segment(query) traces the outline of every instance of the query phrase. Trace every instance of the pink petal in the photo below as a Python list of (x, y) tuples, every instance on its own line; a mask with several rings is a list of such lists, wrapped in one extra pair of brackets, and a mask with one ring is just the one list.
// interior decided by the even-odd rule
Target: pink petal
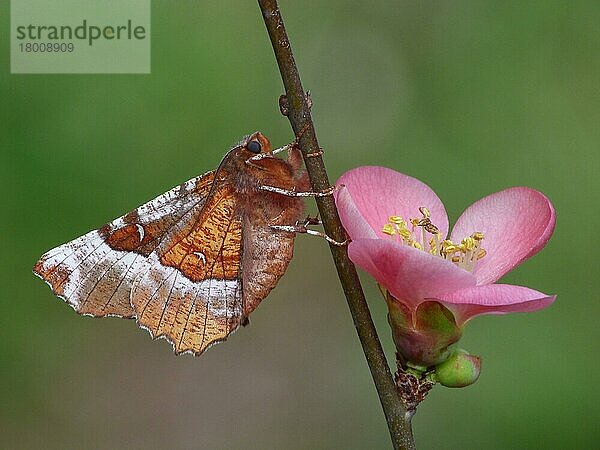
[[(441, 201), (429, 186), (414, 178), (384, 167), (370, 166), (363, 166), (351, 170), (343, 174), (336, 184), (345, 186), (358, 211), (375, 232), (377, 236), (388, 239), (390, 237), (381, 232), (382, 227), (388, 222), (389, 217), (394, 215), (399, 216), (406, 220), (413, 218), (423, 218), (418, 207), (425, 207), (429, 209), (432, 223), (437, 226), (444, 238), (448, 230), (448, 221), (445, 209)], [(340, 199), (341, 190), (336, 194), (336, 200)], [(350, 238), (356, 238), (364, 235), (353, 236), (349, 231)]]
[(552, 234), (555, 224), (555, 211), (548, 198), (538, 191), (525, 187), (514, 187), (495, 193), (483, 198), (467, 208), (458, 220), (451, 234), (451, 239), (456, 242), (478, 231), (484, 233), (483, 247), (487, 253), (485, 257), (478, 261), (473, 272), (477, 279), (477, 285), (493, 283), (516, 266), (542, 249)]
[(513, 312), (530, 312), (545, 308), (554, 302), (557, 296), (552, 296), (521, 286), (501, 284), (488, 285), (471, 287), (440, 295), (435, 298), (445, 303), (448, 308), (452, 310), (456, 317), (457, 323), (461, 325), (472, 317), (481, 314), (503, 314)]
[(355, 238), (377, 238), (375, 232), (362, 216), (346, 187), (342, 187), (337, 191), (335, 193), (335, 200), (341, 221), (349, 236)]
[(475, 285), (476, 281), (472, 274), (443, 259), (414, 248), (399, 244), (389, 239), (356, 239), (349, 244), (348, 253), (352, 261), (370, 274), (395, 297), (413, 307), (417, 305), (426, 298), (436, 298), (440, 295)]

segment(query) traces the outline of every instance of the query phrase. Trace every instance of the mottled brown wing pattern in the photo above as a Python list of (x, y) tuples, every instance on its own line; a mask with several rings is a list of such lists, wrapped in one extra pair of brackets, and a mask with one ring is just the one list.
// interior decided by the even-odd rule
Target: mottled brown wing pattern
[(148, 269), (143, 271), (134, 283), (130, 301), (136, 313), (138, 324), (149, 331), (154, 338), (163, 337), (172, 343), (176, 353), (190, 352), (198, 355), (211, 345), (223, 340), (240, 325), (242, 319), (243, 299), (240, 258), (242, 254), (242, 216), (232, 185), (225, 183), (217, 183), (202, 210), (190, 211), (190, 221), (182, 220), (182, 224), (191, 223), (184, 229), (173, 229), (156, 250), (148, 259)]
[(168, 230), (193, 208), (204, 203), (210, 191), (214, 177), (214, 172), (209, 172), (176, 187), (129, 213), (116, 219), (100, 228), (49, 251), (41, 257), (34, 267), (34, 273), (48, 283), (56, 295), (62, 298), (77, 311), (82, 314), (97, 316), (116, 315), (122, 317), (134, 317), (134, 312), (130, 304), (130, 292), (134, 280), (147, 263), (147, 257), (158, 245)]
[[(44, 254), (34, 267), (34, 272), (48, 283), (56, 294), (63, 298), (79, 313), (97, 316), (116, 315), (136, 318), (139, 325), (149, 331), (154, 338), (165, 337), (177, 353), (190, 352), (198, 355), (214, 343), (224, 340), (238, 328), (273, 288), (285, 271), (293, 253), (294, 234), (273, 229), (271, 225), (289, 225), (299, 220), (303, 210), (303, 202), (298, 198), (264, 191), (263, 186), (270, 186), (289, 191), (307, 189), (307, 177), (300, 171), (298, 151), (292, 148), (287, 161), (272, 157), (269, 140), (258, 131), (245, 138), (227, 153), (217, 170), (191, 180), (96, 230)], [(263, 153), (260, 158), (252, 158), (258, 153)]]

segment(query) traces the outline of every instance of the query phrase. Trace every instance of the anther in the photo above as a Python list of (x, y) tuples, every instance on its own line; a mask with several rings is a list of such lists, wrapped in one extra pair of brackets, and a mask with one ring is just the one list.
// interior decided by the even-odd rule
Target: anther
[(382, 229), (382, 232), (391, 236), (396, 234), (396, 230), (393, 226), (392, 224), (388, 223), (387, 225), (386, 223)]
[(389, 222), (402, 226), (405, 226), (406, 224), (406, 223), (401, 217), (397, 216), (390, 216), (388, 220), (389, 220)]
[[(479, 246), (485, 235), (481, 232), (475, 232), (471, 235), (466, 237), (459, 243), (443, 238), (438, 227), (432, 224), (430, 211), (425, 207), (419, 207), (422, 218), (412, 218), (407, 221), (399, 216), (388, 216), (388, 222), (382, 228), (382, 232), (390, 236), (398, 236), (396, 242), (427, 252), (432, 255), (441, 257), (468, 271), (472, 271), (477, 260), (481, 259), (486, 256), (486, 251)], [(407, 226), (412, 224), (412, 229)], [(417, 226), (422, 229), (417, 231)], [(426, 232), (431, 236), (426, 236)]]
[(471, 237), (466, 237), (468, 238), (463, 239), (462, 244), (464, 246), (465, 250), (472, 250), (475, 248), (475, 244), (476, 240)]

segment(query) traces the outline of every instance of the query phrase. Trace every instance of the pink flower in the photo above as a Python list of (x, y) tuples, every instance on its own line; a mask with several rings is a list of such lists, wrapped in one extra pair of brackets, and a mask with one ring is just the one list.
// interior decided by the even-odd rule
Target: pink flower
[(526, 287), (494, 283), (505, 274), (543, 248), (552, 234), (555, 224), (555, 212), (552, 204), (541, 192), (525, 187), (514, 187), (484, 197), (465, 210), (458, 220), (447, 240), (448, 218), (442, 202), (430, 188), (419, 180), (387, 168), (366, 166), (357, 168), (345, 173), (336, 183), (343, 186), (336, 194), (336, 202), (342, 222), (352, 240), (348, 249), (350, 260), (369, 273), (397, 300), (414, 312), (424, 302), (437, 301), (451, 311), (459, 328), (472, 317), (481, 314), (497, 314), (534, 311), (549, 306), (556, 297)]

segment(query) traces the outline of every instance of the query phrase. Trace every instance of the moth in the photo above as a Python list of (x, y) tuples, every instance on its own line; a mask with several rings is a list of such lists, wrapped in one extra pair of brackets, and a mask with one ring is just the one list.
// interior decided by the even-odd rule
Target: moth
[[(235, 330), (246, 323), (248, 317), (275, 286), (286, 270), (293, 255), (295, 227), (305, 211), (302, 196), (310, 195), (307, 174), (302, 168), (300, 151), (293, 144), (272, 151), (269, 140), (259, 131), (243, 139), (227, 152), (218, 168), (188, 181), (95, 230), (45, 253), (34, 266), (34, 273), (44, 280), (56, 294), (81, 314), (98, 317), (115, 316), (134, 319), (155, 338), (163, 337), (169, 341), (177, 354), (188, 352), (198, 355), (215, 343), (225, 340)], [(283, 149), (289, 152), (286, 160), (274, 156)]]

